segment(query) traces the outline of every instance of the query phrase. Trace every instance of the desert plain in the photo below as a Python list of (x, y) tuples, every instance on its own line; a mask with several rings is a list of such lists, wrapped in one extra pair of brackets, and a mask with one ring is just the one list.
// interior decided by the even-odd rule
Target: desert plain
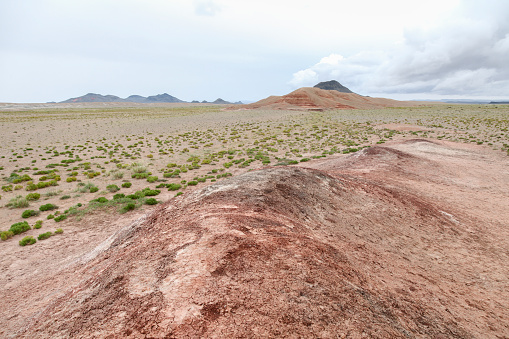
[[(505, 338), (509, 333), (509, 105), (430, 104), (376, 109), (329, 109), (324, 111), (251, 109), (229, 109), (223, 105), (185, 104), (82, 103), (78, 104), (0, 104), (0, 231), (7, 232), (0, 244), (0, 337), (353, 337), (426, 337)], [(12, 225), (26, 221), (31, 228), (19, 234), (6, 234)], [(32, 236), (37, 242), (20, 247), (21, 239)], [(50, 231), (48, 239), (36, 239)]]

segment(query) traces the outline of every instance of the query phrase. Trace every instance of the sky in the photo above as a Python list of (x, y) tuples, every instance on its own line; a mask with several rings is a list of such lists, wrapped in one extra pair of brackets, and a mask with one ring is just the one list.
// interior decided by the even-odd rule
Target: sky
[(88, 93), (113, 94), (124, 98), (132, 94), (146, 96), (167, 93), (185, 101), (225, 99), (231, 101), (256, 101), (271, 95), (283, 95), (301, 87), (310, 87), (321, 81), (336, 80), (358, 94), (399, 99), (509, 99), (509, 0), (433, 0), (421, 1), (399, 0), (255, 0), (0, 0), (0, 102), (38, 102), (61, 101)]

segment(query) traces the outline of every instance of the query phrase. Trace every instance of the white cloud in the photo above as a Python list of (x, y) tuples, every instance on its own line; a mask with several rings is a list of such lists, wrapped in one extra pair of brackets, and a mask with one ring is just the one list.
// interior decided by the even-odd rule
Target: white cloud
[(221, 11), (221, 7), (211, 0), (196, 0), (195, 3), (195, 12), (197, 15), (208, 16), (214, 16), (219, 12)]
[(406, 29), (403, 42), (382, 51), (363, 52), (344, 57), (334, 54), (324, 57), (317, 64), (295, 73), (289, 84), (295, 87), (312, 86), (317, 82), (334, 79), (360, 94), (383, 93), (425, 93), (436, 95), (459, 95), (472, 96), (509, 95), (509, 64), (507, 60), (509, 53), (509, 22), (506, 17), (509, 13), (509, 2), (491, 1), (482, 4), (472, 1), (463, 1), (456, 11), (428, 28)]

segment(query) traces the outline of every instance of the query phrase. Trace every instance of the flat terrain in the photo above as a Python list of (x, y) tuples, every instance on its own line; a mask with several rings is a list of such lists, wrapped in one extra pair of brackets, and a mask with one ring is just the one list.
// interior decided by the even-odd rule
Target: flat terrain
[[(386, 207), (376, 198), (351, 200), (365, 206), (347, 217), (354, 232), (347, 235), (328, 230), (328, 221), (321, 220), (320, 241), (332, 236), (330, 246), (340, 239), (349, 250), (355, 249), (348, 258), (364, 279), (361, 288), (372, 293), (385, 289), (383, 305), (398, 293), (410, 298), (403, 308), (411, 314), (413, 325), (397, 325), (417, 335), (451, 335), (459, 337), (508, 336), (507, 291), (508, 259), (509, 141), (509, 107), (501, 105), (436, 105), (428, 107), (392, 108), (373, 110), (333, 110), (321, 112), (253, 110), (227, 111), (220, 106), (186, 105), (51, 104), (31, 105), (1, 104), (0, 109), (0, 175), (2, 179), (0, 230), (7, 231), (12, 224), (27, 221), (31, 227), (40, 219), (43, 227), (16, 235), (0, 243), (0, 284), (2, 336), (14, 336), (71, 286), (78, 286), (93, 275), (93, 266), (86, 266), (77, 276), (71, 273), (99, 254), (91, 251), (105, 239), (140, 217), (141, 225), (151, 210), (161, 213), (162, 209), (194, 199), (190, 192), (237, 177), (248, 171), (276, 165), (314, 168), (334, 176), (343, 176), (407, 194), (396, 203), (387, 196)], [(381, 233), (366, 230), (365, 220), (384, 213), (384, 207), (394, 219), (401, 207), (401, 228), (396, 236), (386, 229)], [(413, 211), (401, 204), (412, 196), (434, 211), (428, 219), (416, 219)], [(17, 244), (24, 237), (54, 231), (60, 227), (64, 232), (23, 248)], [(421, 299), (422, 312), (433, 315), (419, 323), (417, 313), (406, 308), (416, 301), (408, 293)], [(358, 322), (352, 319), (349, 334), (362, 336)], [(364, 328), (365, 333), (384, 333), (387, 337), (405, 332), (392, 332), (382, 326), (388, 332), (373, 332)], [(185, 328), (167, 324), (176, 333), (189, 334)], [(22, 212), (32, 209), (39, 214), (22, 219)], [(54, 210), (38, 211), (46, 203), (58, 206)], [(25, 200), (29, 193), (40, 193), (39, 199)], [(147, 205), (150, 197), (165, 205)], [(236, 336), (257, 334), (252, 332), (236, 333), (225, 331)], [(181, 324), (185, 324), (187, 317), (197, 310), (182, 315)], [(426, 225), (422, 234), (410, 229)], [(50, 214), (55, 217), (64, 215), (63, 220), (47, 219)], [(380, 279), (381, 271), (375, 267), (389, 267)], [(199, 215), (199, 205), (188, 208)], [(385, 256), (395, 259), (392, 264), (381, 258)], [(189, 214), (177, 214), (175, 218), (188, 218)], [(392, 222), (390, 218), (377, 224), (383, 225)], [(308, 207), (310, 216), (317, 205)], [(426, 320), (433, 329), (426, 332)], [(307, 334), (314, 335), (321, 332), (316, 329)], [(180, 191), (184, 196), (173, 199)], [(394, 240), (377, 241), (380, 237)], [(405, 236), (410, 243), (403, 246)], [(109, 247), (103, 244), (100, 253)], [(50, 320), (41, 318), (42, 325)], [(157, 195), (145, 195), (150, 190)], [(208, 334), (220, 334), (211, 329)], [(441, 323), (444, 318), (452, 324)]]

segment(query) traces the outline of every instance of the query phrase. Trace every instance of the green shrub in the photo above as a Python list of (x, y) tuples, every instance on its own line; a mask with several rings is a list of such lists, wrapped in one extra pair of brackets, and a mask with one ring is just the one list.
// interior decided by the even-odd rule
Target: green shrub
[(43, 221), (42, 220), (38, 220), (38, 222), (37, 220), (33, 228), (36, 229), (40, 229), (42, 226)]
[(38, 215), (39, 213), (38, 211), (32, 210), (26, 210), (21, 214), (22, 218), (27, 218)]
[(183, 194), (183, 192), (177, 192), (175, 196), (176, 197)]
[(47, 220), (54, 219), (55, 216), (52, 214), (50, 214), (47, 216)]
[(158, 201), (154, 198), (149, 198), (145, 200), (145, 204), (150, 205), (154, 205), (158, 203)]
[(303, 158), (299, 161), (302, 162), (306, 162), (310, 160), (309, 158)]
[(50, 204), (46, 204), (39, 207), (39, 210), (42, 211), (49, 211), (53, 210), (58, 209), (58, 206), (57, 206), (53, 204), (49, 203)]
[(136, 204), (134, 202), (130, 202), (126, 204), (121, 208), (120, 213), (125, 213), (129, 211), (134, 210), (136, 208)]
[(29, 193), (25, 198), (27, 199), (25, 200), (31, 201), (35, 201), (39, 199), (41, 195), (38, 193)]
[(69, 199), (72, 197), (69, 195), (62, 195), (64, 196), (60, 197), (60, 200), (64, 200)]
[(158, 177), (156, 176), (149, 176), (148, 175), (147, 180), (149, 183), (153, 183), (157, 181), (158, 179)]
[(187, 185), (194, 186), (198, 184), (198, 181), (196, 181), (192, 180), (194, 181), (189, 181), (187, 184)]
[(29, 224), (27, 224), (29, 223), (25, 221), (23, 222), (19, 222), (11, 225), (9, 231), (12, 231), (14, 235), (20, 234), (30, 230), (31, 229)]
[(25, 208), (29, 206), (29, 201), (24, 197), (20, 195), (19, 195), (14, 198), (10, 199), (9, 203), (5, 206), (12, 208)]
[(4, 231), (0, 232), (0, 236), (1, 240), (5, 241), (6, 240), (14, 236), (14, 233), (13, 232), (9, 230), (10, 231)]
[(161, 193), (161, 191), (159, 190), (151, 190), (150, 188), (146, 188), (141, 191), (141, 192), (143, 196), (155, 196)]
[(53, 235), (52, 232), (44, 232), (46, 233), (39, 234), (37, 238), (39, 240), (43, 240), (47, 239)]
[(131, 195), (127, 195), (126, 198), (132, 199), (135, 200), (140, 198), (141, 197), (135, 194), (129, 194)]
[(113, 185), (109, 185), (105, 188), (110, 192), (113, 193), (119, 191), (120, 189), (117, 185), (111, 184)]
[(113, 197), (114, 200), (116, 200), (120, 199), (125, 198), (125, 194), (121, 193), (117, 193), (119, 194), (115, 194)]
[(99, 197), (90, 201), (93, 202), (104, 203), (108, 202), (108, 199), (104, 197)]
[(19, 245), (22, 246), (31, 245), (35, 243), (36, 243), (36, 239), (35, 239), (31, 236), (27, 236), (23, 238), (23, 239), (19, 241)]
[(5, 192), (9, 192), (13, 190), (13, 186), (11, 185), (5, 185), (7, 186), (2, 186), (2, 190)]
[(125, 182), (120, 185), (124, 188), (130, 188), (132, 185), (133, 184), (129, 182)]
[(65, 220), (67, 217), (67, 215), (66, 214), (64, 214), (54, 217), (54, 219), (57, 223), (58, 222)]
[(95, 186), (91, 187), (90, 188), (90, 193), (94, 193), (100, 190), (99, 189), (99, 188)]
[(149, 176), (149, 174), (147, 173), (133, 173), (131, 177), (135, 179), (147, 179)]
[(63, 229), (61, 228), (57, 228), (59, 229), (56, 229), (54, 233), (57, 234), (62, 234), (63, 233)]
[(169, 184), (168, 183), (167, 187), (169, 191), (174, 191), (179, 190), (182, 186), (181, 184), (173, 183)]
[(66, 182), (72, 182), (77, 181), (77, 178), (73, 176), (71, 177), (66, 178)]

